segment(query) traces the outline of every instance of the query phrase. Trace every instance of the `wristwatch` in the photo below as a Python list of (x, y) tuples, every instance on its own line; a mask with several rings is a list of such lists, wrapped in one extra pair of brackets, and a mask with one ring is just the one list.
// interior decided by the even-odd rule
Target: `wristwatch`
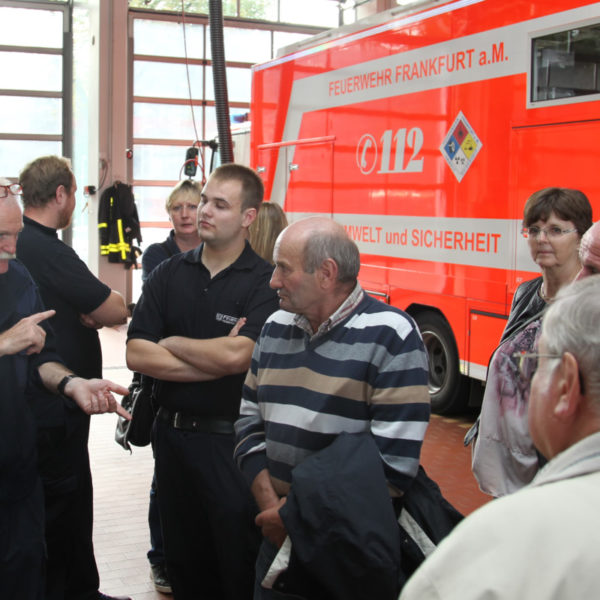
[(58, 394), (64, 397), (67, 397), (64, 392), (65, 388), (69, 381), (77, 377), (77, 375), (73, 374), (69, 374), (64, 377), (60, 381), (57, 386), (57, 390)]

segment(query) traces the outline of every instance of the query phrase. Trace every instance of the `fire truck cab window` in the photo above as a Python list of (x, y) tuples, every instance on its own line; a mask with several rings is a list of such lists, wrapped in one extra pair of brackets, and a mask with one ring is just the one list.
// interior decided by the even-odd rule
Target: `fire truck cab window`
[(531, 101), (535, 102), (596, 94), (600, 93), (600, 24), (553, 33), (532, 40), (533, 71)]

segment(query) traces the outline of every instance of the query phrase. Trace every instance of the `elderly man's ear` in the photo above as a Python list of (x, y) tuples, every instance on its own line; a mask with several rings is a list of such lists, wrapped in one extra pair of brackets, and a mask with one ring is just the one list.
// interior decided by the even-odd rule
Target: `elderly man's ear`
[(581, 386), (579, 367), (575, 358), (571, 353), (567, 352), (562, 357), (561, 364), (557, 370), (557, 378), (556, 382), (557, 390), (557, 399), (553, 409), (554, 414), (560, 421), (567, 422), (573, 420), (582, 401)]
[(318, 270), (317, 274), (319, 283), (323, 289), (330, 289), (336, 285), (338, 273), (338, 264), (332, 259), (329, 258), (324, 260)]

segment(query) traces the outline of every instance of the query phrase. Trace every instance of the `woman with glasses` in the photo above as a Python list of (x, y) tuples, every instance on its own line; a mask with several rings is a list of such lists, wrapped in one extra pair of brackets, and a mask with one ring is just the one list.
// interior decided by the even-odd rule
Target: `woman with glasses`
[(541, 277), (522, 283), (516, 291), (503, 338), (507, 336), (525, 320), (544, 309), (547, 303), (553, 299), (560, 288), (572, 282), (581, 268), (578, 251), (581, 238), (592, 224), (592, 208), (586, 195), (579, 190), (564, 188), (547, 188), (536, 192), (527, 200), (524, 210), (522, 234), (527, 241), (532, 258), (542, 271)]
[(482, 491), (496, 497), (515, 491), (529, 483), (545, 460), (535, 449), (528, 430), (527, 411), (530, 383), (536, 365), (535, 361), (521, 359), (521, 355), (534, 353), (537, 347), (542, 314), (559, 290), (573, 281), (581, 268), (578, 251), (581, 237), (592, 224), (592, 208), (585, 194), (578, 190), (563, 188), (546, 188), (533, 193), (525, 204), (522, 233), (527, 242), (532, 258), (541, 270), (541, 276), (521, 284), (515, 293), (505, 330), (488, 366), (487, 380), (480, 417), (465, 439), (465, 444), (473, 440), (472, 469)]

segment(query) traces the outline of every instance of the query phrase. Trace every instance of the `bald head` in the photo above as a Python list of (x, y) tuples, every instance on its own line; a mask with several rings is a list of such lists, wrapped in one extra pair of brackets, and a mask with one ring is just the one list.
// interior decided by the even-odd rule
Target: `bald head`
[(579, 254), (582, 267), (576, 279), (581, 279), (591, 275), (600, 273), (600, 221), (593, 225), (586, 231), (581, 240)]
[[(20, 206), (16, 197), (8, 190), (8, 195), (4, 197), (0, 198), (0, 274), (7, 273), (9, 266), (9, 261), (16, 258), (16, 244), (18, 235), (22, 228), (22, 215)], [(8, 186), (12, 183), (4, 178), (0, 178), (0, 185)]]
[(339, 308), (355, 287), (360, 266), (358, 247), (348, 236), (342, 226), (327, 218), (313, 217), (295, 222), (282, 231), (277, 240), (274, 251), (275, 268), (270, 283), (271, 287), (277, 291), (281, 309), (303, 315), (310, 323), (315, 333), (323, 322)]
[(277, 240), (275, 252), (281, 244), (292, 247), (302, 258), (302, 265), (306, 273), (313, 273), (328, 259), (332, 259), (337, 264), (338, 270), (337, 280), (341, 283), (355, 285), (360, 267), (359, 251), (356, 245), (349, 237), (343, 226), (328, 218), (322, 217), (311, 217), (294, 222), (284, 229)]

